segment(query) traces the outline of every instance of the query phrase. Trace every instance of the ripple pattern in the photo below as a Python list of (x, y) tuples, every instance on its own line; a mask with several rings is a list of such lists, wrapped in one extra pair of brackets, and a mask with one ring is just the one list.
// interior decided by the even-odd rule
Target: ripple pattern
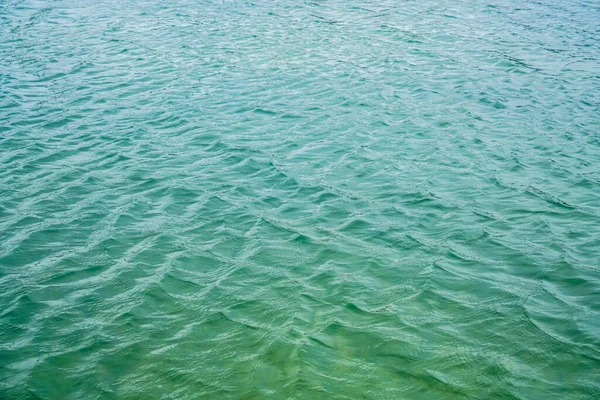
[(596, 399), (600, 397), (600, 6), (597, 0), (400, 1), (382, 0), (283, 1), (7, 0), (0, 4), (0, 399), (198, 399)]

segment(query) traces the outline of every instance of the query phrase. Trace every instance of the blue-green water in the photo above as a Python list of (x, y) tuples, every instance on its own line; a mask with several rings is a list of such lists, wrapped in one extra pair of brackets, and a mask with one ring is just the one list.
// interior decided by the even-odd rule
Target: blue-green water
[(387, 0), (281, 1), (56, 1), (8, 0), (0, 3), (0, 399), (83, 399), (598, 399), (600, 392), (600, 8), (598, 1), (391, 1)]

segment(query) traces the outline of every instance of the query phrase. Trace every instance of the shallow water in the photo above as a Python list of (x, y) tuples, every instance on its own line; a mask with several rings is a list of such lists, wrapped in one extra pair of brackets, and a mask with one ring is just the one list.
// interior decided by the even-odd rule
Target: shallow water
[(9, 0), (0, 4), (0, 399), (176, 398), (239, 399), (462, 399), (587, 399), (600, 398), (600, 4), (596, 1), (316, 1), (21, 1)]

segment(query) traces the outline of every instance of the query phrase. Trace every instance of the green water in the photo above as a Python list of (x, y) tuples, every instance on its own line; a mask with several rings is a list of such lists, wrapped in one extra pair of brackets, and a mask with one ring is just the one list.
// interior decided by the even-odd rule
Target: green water
[(597, 0), (397, 1), (384, 0), (280, 1), (161, 1), (7, 0), (0, 3), (0, 399), (599, 399), (600, 391), (600, 6)]

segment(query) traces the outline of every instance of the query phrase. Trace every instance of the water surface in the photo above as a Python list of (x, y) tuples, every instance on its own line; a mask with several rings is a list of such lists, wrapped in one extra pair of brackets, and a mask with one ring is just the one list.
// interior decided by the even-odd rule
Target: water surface
[(0, 399), (271, 399), (600, 399), (600, 4), (596, 0), (394, 1), (387, 0), (277, 1), (144, 1), (6, 0), (0, 4)]

